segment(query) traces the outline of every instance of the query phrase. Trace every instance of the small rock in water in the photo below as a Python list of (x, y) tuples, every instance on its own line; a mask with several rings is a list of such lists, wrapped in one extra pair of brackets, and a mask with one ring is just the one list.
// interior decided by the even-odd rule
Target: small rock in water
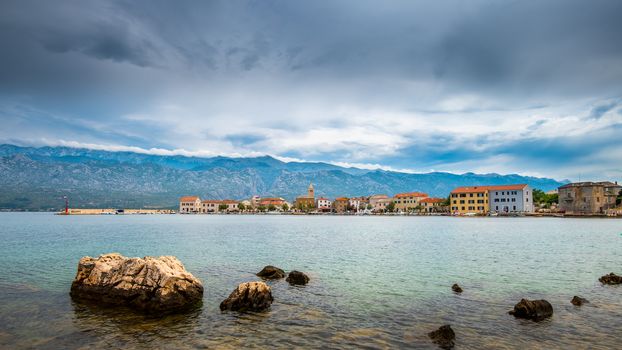
[(452, 328), (448, 325), (442, 325), (438, 330), (428, 333), (428, 335), (432, 340), (436, 344), (440, 347), (444, 349), (450, 349), (454, 347), (455, 334)]
[(622, 284), (622, 276), (619, 276), (612, 272), (612, 273), (603, 276), (599, 278), (599, 280), (602, 284), (613, 285)]
[(291, 271), (288, 276), (286, 280), (288, 282), (292, 285), (306, 285), (309, 281), (309, 277), (305, 274), (301, 272), (297, 271)]
[(259, 277), (266, 279), (277, 279), (284, 278), (285, 276), (285, 272), (281, 269), (277, 267), (269, 265), (264, 267), (261, 271), (256, 274)]
[(586, 303), (588, 303), (590, 302), (586, 299), (578, 296), (574, 296), (571, 301), (572, 304), (576, 306), (580, 306)]
[(457, 284), (453, 284), (451, 288), (452, 288), (452, 290), (456, 293), (462, 293), (463, 291), (463, 289)]
[(133, 258), (128, 258), (116, 253), (102, 255), (98, 258), (84, 257), (79, 261), (77, 274), (71, 286), (70, 294), (74, 299), (87, 300), (109, 304), (125, 305), (150, 312), (170, 312), (190, 306), (202, 300), (203, 292), (203, 287), (200, 281), (187, 271), (179, 260), (172, 256)]
[(220, 307), (221, 311), (227, 310), (232, 311), (262, 311), (270, 307), (273, 300), (270, 287), (263, 282), (247, 282), (241, 284), (230, 294), (228, 298), (221, 302)]
[(539, 321), (552, 316), (553, 314), (553, 307), (548, 301), (544, 300), (533, 300), (521, 299), (521, 301), (515, 305), (513, 310), (509, 311), (509, 314), (519, 318), (529, 319), (535, 321)]

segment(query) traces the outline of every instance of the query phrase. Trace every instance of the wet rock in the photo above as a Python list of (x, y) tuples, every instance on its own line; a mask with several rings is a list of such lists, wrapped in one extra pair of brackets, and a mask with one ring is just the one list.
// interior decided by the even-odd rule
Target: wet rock
[(166, 312), (178, 310), (194, 305), (202, 300), (203, 288), (201, 282), (190, 273), (186, 271), (184, 266), (176, 257), (170, 256), (135, 258), (128, 258), (116, 253), (102, 255), (98, 258), (84, 257), (79, 261), (77, 274), (71, 286), (70, 294), (73, 299), (94, 301), (117, 305), (123, 305), (150, 312)]
[(521, 299), (521, 301), (515, 305), (513, 310), (508, 313), (518, 318), (531, 319), (529, 320), (539, 321), (552, 316), (553, 312), (552, 305), (548, 301), (544, 300), (533, 300)]
[(455, 334), (452, 328), (448, 325), (442, 325), (438, 330), (428, 333), (428, 335), (432, 340), (436, 344), (440, 347), (444, 349), (450, 349), (454, 347)]
[(270, 307), (273, 300), (270, 287), (263, 282), (247, 282), (241, 284), (230, 294), (228, 298), (221, 302), (220, 307), (222, 311), (226, 310), (233, 311), (262, 311)]
[(576, 306), (580, 306), (586, 303), (588, 303), (590, 302), (586, 299), (578, 296), (574, 296), (571, 301), (572, 304)]
[(612, 272), (612, 273), (603, 276), (599, 278), (599, 280), (602, 284), (613, 285), (622, 284), (622, 276), (619, 276)]
[(309, 281), (309, 277), (305, 274), (301, 272), (297, 271), (291, 271), (288, 276), (286, 280), (288, 282), (292, 285), (306, 285)]
[(457, 284), (453, 284), (452, 287), (451, 286), (453, 292), (458, 293), (462, 293), (463, 291), (463, 289)]
[(259, 277), (266, 279), (277, 279), (284, 278), (285, 276), (285, 272), (281, 269), (277, 267), (269, 265), (264, 267), (261, 271), (256, 274)]

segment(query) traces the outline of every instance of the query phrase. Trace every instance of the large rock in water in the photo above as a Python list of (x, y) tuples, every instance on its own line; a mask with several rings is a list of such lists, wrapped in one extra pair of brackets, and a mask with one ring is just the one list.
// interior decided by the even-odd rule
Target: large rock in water
[(611, 285), (622, 284), (622, 276), (619, 276), (612, 272), (612, 273), (603, 276), (599, 278), (599, 281), (603, 284)]
[(266, 279), (277, 279), (284, 278), (285, 276), (285, 272), (281, 269), (277, 267), (269, 265), (264, 267), (261, 271), (256, 274), (259, 277)]
[(195, 304), (202, 299), (204, 289), (200, 281), (187, 271), (181, 262), (177, 258), (170, 256), (135, 258), (128, 258), (116, 253), (102, 255), (97, 259), (90, 257), (84, 257), (79, 261), (77, 274), (72, 284), (70, 293), (73, 298), (101, 302), (109, 304), (125, 305), (149, 312), (167, 312), (185, 308)]
[(247, 282), (241, 284), (230, 294), (228, 298), (221, 302), (220, 307), (221, 311), (227, 310), (234, 311), (262, 311), (270, 307), (273, 300), (270, 287), (263, 282)]
[(523, 318), (532, 320), (539, 321), (552, 316), (553, 312), (553, 307), (548, 301), (544, 300), (533, 300), (521, 299), (521, 301), (515, 305), (513, 310), (508, 313), (518, 318)]
[(438, 330), (428, 333), (428, 335), (432, 340), (436, 344), (440, 347), (444, 349), (450, 349), (454, 347), (455, 333), (452, 328), (448, 325), (443, 325)]

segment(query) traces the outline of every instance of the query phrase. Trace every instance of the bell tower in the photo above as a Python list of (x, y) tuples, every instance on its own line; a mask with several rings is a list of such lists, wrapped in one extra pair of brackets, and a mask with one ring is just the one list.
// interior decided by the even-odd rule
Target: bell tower
[(308, 188), (308, 197), (313, 198), (314, 198), (314, 188), (312, 184), (311, 182)]

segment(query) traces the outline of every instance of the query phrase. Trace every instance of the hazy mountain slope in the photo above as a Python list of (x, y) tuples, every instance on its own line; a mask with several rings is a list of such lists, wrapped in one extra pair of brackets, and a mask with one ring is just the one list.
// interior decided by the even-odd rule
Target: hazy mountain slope
[(317, 194), (329, 197), (363, 195), (378, 193), (392, 194), (405, 191), (424, 191), (433, 196), (446, 196), (452, 188), (463, 185), (525, 183), (544, 190), (552, 189), (562, 184), (554, 180), (513, 175), (486, 174), (482, 175), (469, 173), (460, 175), (445, 173), (409, 174), (404, 173), (343, 168), (325, 163), (285, 163), (271, 157), (241, 158), (216, 157), (212, 158), (149, 155), (129, 152), (111, 152), (59, 147), (26, 148), (10, 145), (0, 145), (0, 209), (57, 209), (63, 206), (62, 195), (69, 195), (73, 207), (176, 207), (179, 195), (196, 194), (204, 198), (247, 198), (255, 194), (282, 196), (290, 200), (306, 191), (309, 181), (314, 183)]

